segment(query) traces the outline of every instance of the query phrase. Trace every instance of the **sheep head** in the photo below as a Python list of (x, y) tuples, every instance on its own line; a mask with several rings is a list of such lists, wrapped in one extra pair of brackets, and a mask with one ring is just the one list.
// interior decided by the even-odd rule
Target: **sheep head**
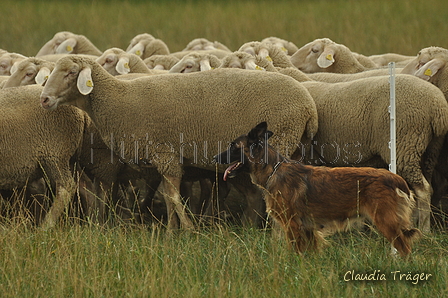
[(41, 105), (43, 108), (51, 110), (57, 108), (57, 106), (65, 104), (71, 104), (77, 106), (82, 101), (78, 101), (93, 90), (92, 69), (92, 64), (97, 62), (91, 59), (83, 59), (76, 56), (69, 56), (60, 59), (56, 64), (54, 69), (44, 86), (41, 96)]
[(299, 49), (292, 55), (290, 59), (293, 65), (303, 72), (311, 73), (318, 72), (322, 72), (329, 67), (334, 64), (337, 44), (326, 37), (321, 39), (317, 39), (305, 45)]
[(107, 50), (99, 57), (96, 60), (104, 69), (112, 75), (116, 76), (117, 75), (121, 75), (126, 74), (130, 72), (129, 57), (125, 56), (128, 54), (124, 50), (117, 48), (112, 48)]
[(422, 79), (427, 81), (434, 82), (436, 78), (436, 74), (440, 72), (446, 65), (448, 61), (448, 50), (443, 48), (437, 47), (429, 47), (421, 50), (418, 54), (416, 58), (411, 61), (405, 66), (401, 72), (401, 74), (408, 74), (416, 76)]
[(28, 85), (33, 84), (37, 84), (42, 85), (47, 79), (54, 67), (54, 63), (37, 58), (31, 57), (25, 59), (19, 63), (18, 63), (13, 72), (9, 78), (4, 84), (3, 88)]
[(252, 70), (261, 70), (265, 71), (267, 67), (271, 67), (276, 71), (271, 63), (267, 59), (260, 56), (255, 57), (248, 53), (240, 51), (235, 52), (230, 54), (224, 58), (220, 67), (221, 68), (238, 68)]
[(204, 71), (219, 67), (221, 62), (216, 56), (209, 54), (201, 54), (200, 51), (195, 53), (189, 54), (185, 56), (170, 69), (169, 73), (189, 73), (193, 72)]
[[(75, 35), (74, 33), (67, 31), (63, 31), (56, 33), (53, 38), (48, 41), (39, 51), (36, 55), (37, 56), (48, 55), (58, 53), (65, 53), (72, 52), (74, 47), (73, 42)], [(70, 39), (70, 41), (66, 41)], [(71, 48), (68, 47), (70, 46)]]
[[(138, 49), (143, 50), (148, 43), (155, 39), (151, 34), (146, 33), (142, 33), (134, 37), (131, 41), (129, 45), (126, 50), (126, 52), (131, 52), (139, 56), (141, 56), (142, 53), (136, 53), (136, 49)], [(139, 46), (136, 48), (137, 44)]]
[(15, 72), (17, 65), (23, 60), (28, 58), (20, 54), (14, 53), (6, 53), (0, 56), (0, 75), (11, 75), (12, 72)]

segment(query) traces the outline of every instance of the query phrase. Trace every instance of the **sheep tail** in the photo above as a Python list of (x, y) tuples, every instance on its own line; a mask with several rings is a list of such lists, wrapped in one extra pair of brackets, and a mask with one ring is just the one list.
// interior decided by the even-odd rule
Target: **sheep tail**
[(306, 124), (306, 130), (305, 130), (308, 139), (312, 139), (316, 134), (318, 130), (318, 120), (317, 113), (315, 114), (313, 114), (308, 120)]
[(448, 107), (446, 106), (446, 102), (444, 102), (442, 106), (434, 106), (433, 113), (433, 117), (431, 123), (432, 129), (435, 136), (443, 136), (447, 134), (448, 132)]

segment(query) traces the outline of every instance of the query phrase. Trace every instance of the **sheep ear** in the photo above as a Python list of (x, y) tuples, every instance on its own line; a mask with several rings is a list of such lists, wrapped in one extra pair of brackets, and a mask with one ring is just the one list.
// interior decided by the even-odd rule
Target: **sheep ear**
[(130, 72), (129, 59), (128, 57), (121, 57), (118, 61), (116, 67), (117, 72), (122, 75), (124, 74), (128, 74)]
[(427, 81), (429, 81), (433, 75), (434, 76), (445, 64), (444, 60), (439, 59), (432, 59), (415, 72), (415, 76), (416, 76)]
[(138, 43), (132, 48), (127, 52), (130, 53), (131, 53), (136, 55), (140, 57), (142, 56), (145, 48), (143, 44), (139, 42), (140, 43)]
[(35, 77), (35, 80), (36, 84), (41, 85), (42, 85), (45, 83), (49, 76), (51, 72), (49, 68), (45, 67), (42, 67), (39, 71)]
[(212, 69), (210, 64), (210, 60), (208, 59), (204, 59), (206, 60), (201, 60), (200, 63), (200, 71), (212, 70), (210, 69)]
[(165, 67), (163, 65), (159, 64), (155, 65), (153, 69), (156, 70), (165, 70)]
[(72, 38), (69, 38), (63, 42), (58, 46), (56, 50), (56, 54), (68, 54), (72, 53), (77, 43), (76, 39)]
[(91, 69), (89, 68), (85, 68), (80, 71), (78, 76), (77, 85), (78, 89), (81, 94), (86, 95), (90, 93), (93, 89), (93, 83), (91, 75)]
[(16, 62), (11, 66), (10, 71), (10, 75), (12, 75), (17, 71), (19, 62)]
[(335, 62), (334, 57), (334, 50), (329, 48), (325, 48), (325, 49), (321, 54), (317, 60), (317, 63), (320, 68), (327, 68), (330, 66)]
[(259, 70), (266, 71), (266, 69), (262, 67), (257, 65), (254, 61), (250, 60), (245, 63), (245, 69), (250, 70)]
[(258, 53), (258, 56), (260, 56), (267, 59), (269, 62), (273, 62), (272, 58), (269, 55), (269, 51), (267, 49), (263, 48), (264, 49), (260, 49)]

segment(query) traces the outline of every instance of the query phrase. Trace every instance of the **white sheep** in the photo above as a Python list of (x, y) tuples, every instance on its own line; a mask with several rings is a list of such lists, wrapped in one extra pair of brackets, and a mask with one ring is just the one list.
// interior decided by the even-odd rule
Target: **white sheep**
[(270, 43), (276, 46), (282, 50), (288, 55), (290, 56), (295, 53), (298, 49), (298, 47), (293, 43), (289, 41), (276, 37), (270, 36), (272, 37), (268, 37), (261, 40), (262, 43)]
[[(178, 192), (183, 165), (190, 165), (215, 169), (211, 157), (238, 133), (245, 130), (248, 122), (257, 123), (261, 120), (266, 120), (280, 133), (277, 139), (271, 140), (283, 154), (289, 155), (287, 143), (299, 141), (303, 134), (310, 136), (317, 131), (317, 114), (314, 101), (304, 87), (293, 79), (274, 73), (233, 69), (219, 69), (208, 72), (198, 72), (187, 75), (177, 74), (150, 76), (128, 81), (115, 79), (93, 60), (75, 56), (60, 59), (46, 83), (41, 96), (41, 103), (44, 108), (55, 109), (58, 105), (71, 104), (86, 110), (95, 123), (105, 143), (124, 160), (139, 166), (155, 166), (163, 177), (164, 197), (169, 208), (168, 227), (176, 226), (173, 210), (177, 213), (183, 227), (192, 228), (191, 221), (186, 214)], [(197, 152), (205, 152), (201, 159)], [(203, 150), (196, 147), (204, 146)]]
[(248, 42), (242, 45), (238, 50), (239, 51), (246, 52), (254, 56), (258, 55), (272, 61), (273, 65), (276, 67), (280, 67), (284, 68), (291, 67), (295, 67), (291, 62), (290, 57), (286, 53), (286, 52), (282, 50), (273, 44), (264, 42), (252, 41), (253, 42)]
[[(50, 54), (46, 55), (38, 56), (37, 58), (51, 62), (55, 62), (64, 57), (68, 55), (73, 55), (71, 54)], [(78, 54), (76, 55), (80, 55), (92, 58), (93, 59), (95, 59), (99, 57), (98, 55), (79, 54)]]
[(132, 39), (128, 47), (127, 46), (126, 52), (130, 53), (135, 54), (141, 58), (141, 59), (145, 59), (153, 55), (167, 55), (171, 53), (168, 47), (165, 42), (159, 39), (154, 38), (151, 34), (144, 33), (136, 36)]
[(415, 58), (406, 65), (401, 72), (403, 74), (410, 74), (429, 82), (438, 87), (443, 93), (448, 100), (448, 49), (433, 46), (422, 49)]
[(198, 51), (186, 55), (182, 58), (174, 65), (173, 65), (169, 71), (171, 73), (189, 73), (193, 72), (210, 70), (219, 67), (221, 63), (221, 60), (213, 54), (202, 53), (202, 51)]
[[(83, 174), (87, 174), (87, 180), (85, 175), (81, 177), (80, 183), (88, 184), (88, 181), (92, 179), (94, 187), (86, 191), (80, 186), (81, 202), (86, 208), (85, 212), (91, 219), (100, 222), (104, 221), (106, 202), (108, 202), (112, 186), (116, 184), (121, 171), (124, 171), (123, 164), (119, 162), (118, 157), (111, 158), (111, 153), (100, 137), (97, 130), (87, 115), (85, 115), (85, 128), (82, 146), (79, 151), (79, 164), (82, 168)], [(19, 63), (16, 70), (3, 84), (3, 88), (5, 88), (35, 84), (41, 85), (44, 83), (54, 67), (54, 63), (34, 57), (30, 57)], [(124, 207), (116, 202), (110, 205)], [(90, 197), (94, 194), (96, 198)], [(94, 164), (92, 159), (94, 156)], [(118, 214), (123, 212), (116, 212)]]
[(222, 59), (221, 64), (218, 68), (237, 68), (251, 70), (278, 71), (274, 66), (271, 61), (264, 57), (258, 55), (254, 56), (246, 52), (240, 51), (235, 51)]
[(18, 63), (27, 58), (26, 56), (16, 53), (12, 53), (6, 52), (2, 54), (0, 54), (0, 75), (11, 75), (11, 73), (15, 71), (15, 67), (16, 67)]
[(323, 72), (346, 73), (354, 73), (363, 71), (372, 68), (379, 67), (372, 61), (368, 62), (368, 57), (352, 52), (349, 48), (342, 44), (338, 44), (327, 38), (320, 38), (322, 39), (317, 39), (305, 45), (295, 52), (290, 58), (291, 63), (300, 70), (306, 73)]
[(372, 60), (376, 65), (381, 66), (386, 66), (391, 62), (395, 62), (396, 66), (399, 67), (403, 67), (407, 65), (407, 63), (416, 58), (416, 56), (412, 56), (399, 54), (395, 53), (386, 53), (384, 54), (371, 55), (367, 57)]
[(67, 31), (62, 31), (55, 34), (53, 38), (48, 41), (38, 52), (35, 57), (46, 55), (57, 54), (85, 54), (89, 55), (100, 56), (102, 53), (88, 38), (83, 35), (75, 34), (71, 32)]
[[(389, 76), (379, 76), (339, 83), (328, 83), (308, 81), (301, 84), (310, 92), (317, 106), (319, 121), (319, 131), (310, 141), (311, 145), (302, 152), (309, 163), (321, 163), (333, 166), (368, 165), (373, 166), (387, 166), (390, 162), (389, 136), (390, 124), (388, 109), (390, 93)], [(408, 75), (396, 75), (396, 115), (397, 173), (405, 179), (415, 193), (418, 204), (418, 225), (423, 231), (428, 232), (430, 228), (430, 216), (431, 212), (430, 203), (432, 190), (425, 175), (431, 175), (441, 148), (441, 142), (448, 130), (448, 103), (439, 89), (432, 85)]]
[[(378, 69), (371, 69), (360, 72), (354, 73), (348, 73), (350, 74), (342, 73), (320, 72), (305, 74), (312, 80), (325, 82), (332, 83), (352, 81), (358, 79), (379, 76), (389, 75), (389, 68), (380, 68)], [(397, 67), (395, 69), (395, 74), (400, 74), (403, 68)]]
[(129, 53), (119, 48), (111, 48), (104, 51), (102, 55), (95, 60), (106, 69), (110, 74), (114, 75), (122, 75), (132, 73), (148, 73), (152, 74), (154, 72), (148, 68), (141, 58), (135, 54)]
[(39, 106), (39, 99), (43, 86), (35, 85), (14, 88), (0, 89), (1, 114), (0, 129), (0, 162), (2, 166), (0, 173), (0, 189), (11, 189), (24, 186), (29, 182), (45, 177), (50, 184), (55, 195), (53, 203), (42, 224), (44, 228), (53, 227), (75, 194), (75, 183), (72, 173), (73, 165), (70, 161), (76, 154), (82, 142), (86, 118), (86, 114), (81, 110), (71, 107), (63, 107), (63, 109), (48, 112), (44, 111)]
[(143, 60), (149, 69), (160, 70), (165, 70), (167, 71), (171, 69), (180, 59), (172, 55), (153, 55), (150, 57), (146, 58)]
[[(322, 163), (333, 166), (363, 165), (378, 166), (387, 166), (390, 162), (390, 151), (388, 147), (389, 129), (388, 107), (389, 103), (389, 77), (377, 75), (355, 80), (330, 84), (310, 80), (309, 76), (296, 69), (279, 69), (265, 68), (269, 71), (280, 71), (284, 74), (289, 75), (301, 82), (309, 90), (317, 105), (319, 122), (319, 130), (312, 140), (307, 140), (308, 148), (302, 147), (302, 152), (297, 152), (305, 159), (315, 156), (309, 163)], [(424, 84), (411, 76), (398, 74), (396, 78), (397, 117), (397, 155), (398, 173), (405, 179), (416, 193), (419, 204), (419, 224), (425, 231), (429, 230), (431, 187), (428, 181), (437, 161), (437, 157), (441, 149), (441, 142), (448, 128), (448, 103), (441, 96), (441, 92), (429, 84)], [(327, 76), (354, 76), (358, 74), (338, 74), (328, 73)], [(256, 63), (262, 65), (267, 62), (260, 60)], [(374, 159), (377, 155), (379, 160)]]
[[(448, 49), (440, 47), (431, 46), (420, 50), (416, 57), (409, 62), (403, 69), (401, 73), (413, 75), (430, 83), (438, 87), (443, 93), (446, 99), (448, 100)], [(448, 160), (447, 156), (448, 148), (448, 137), (445, 141), (442, 153), (437, 166), (437, 171), (446, 179), (448, 179)], [(440, 187), (440, 185), (435, 185), (435, 187)], [(435, 197), (436, 201), (437, 197)]]
[(195, 50), (189, 51), (181, 51), (173, 53), (172, 53), (168, 56), (172, 56), (176, 58), (181, 59), (185, 56), (193, 53), (200, 52), (203, 54), (210, 54), (215, 56), (220, 59), (224, 58), (226, 56), (231, 52), (225, 50), (217, 49), (212, 49), (214, 50), (209, 50), (193, 51)]
[(205, 38), (196, 38), (189, 42), (185, 48), (181, 51), (192, 51), (213, 50), (221, 50), (229, 52), (231, 52), (231, 51), (228, 47), (217, 41), (212, 42)]
[(3, 84), (3, 88), (6, 88), (33, 84), (37, 84), (42, 85), (46, 80), (50, 74), (54, 67), (54, 62), (50, 62), (45, 60), (34, 57), (30, 57), (21, 61), (14, 69), (14, 71), (8, 79)]

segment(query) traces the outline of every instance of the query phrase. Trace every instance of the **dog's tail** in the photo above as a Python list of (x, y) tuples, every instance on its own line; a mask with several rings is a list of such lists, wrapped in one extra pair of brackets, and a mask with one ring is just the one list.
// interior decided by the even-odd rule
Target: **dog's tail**
[(412, 212), (415, 206), (415, 200), (412, 192), (408, 189), (406, 184), (405, 192), (401, 188), (396, 188), (396, 192), (399, 198), (402, 198), (398, 202), (397, 211), (397, 215), (400, 222), (404, 224), (401, 228), (402, 235), (406, 243), (410, 244), (414, 241), (418, 240), (422, 235), (421, 231), (416, 228), (410, 228), (410, 220)]
[(412, 212), (415, 207), (416, 203), (413, 194), (405, 184), (406, 187), (397, 187), (395, 190), (398, 196), (397, 203), (397, 208), (396, 213), (398, 217), (401, 222), (409, 222), (411, 217)]

